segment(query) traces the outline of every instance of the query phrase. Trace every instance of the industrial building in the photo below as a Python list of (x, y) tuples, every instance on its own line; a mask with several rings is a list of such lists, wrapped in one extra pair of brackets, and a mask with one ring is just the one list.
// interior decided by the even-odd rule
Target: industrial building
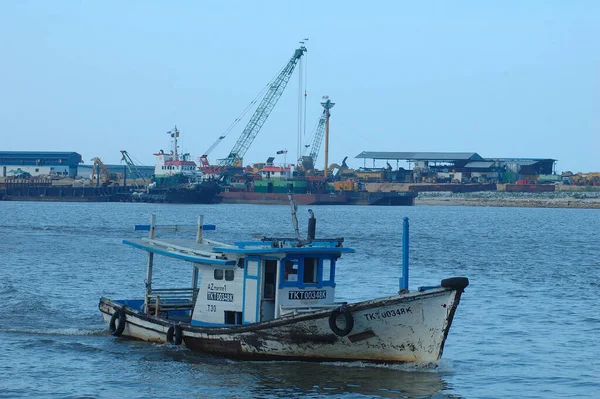
[[(110, 174), (115, 174), (121, 178), (126, 175), (128, 179), (141, 177), (136, 175), (138, 171), (142, 178), (150, 179), (153, 174), (154, 174), (155, 168), (154, 166), (141, 166), (137, 165), (133, 174), (126, 165), (115, 165), (105, 164), (106, 167)], [(93, 172), (94, 165), (90, 164), (83, 164), (78, 166), (77, 173), (77, 177), (90, 178)]]
[[(89, 179), (93, 173), (94, 164), (83, 164), (82, 156), (76, 152), (33, 152), (11, 151), (0, 151), (0, 177), (26, 177), (47, 176), (66, 177), (73, 178), (80, 177)], [(119, 165), (105, 165), (109, 172), (119, 175), (123, 175), (127, 174), (130, 179), (134, 177), (125, 164)], [(154, 166), (136, 166), (136, 170), (143, 178), (149, 178), (154, 172)]]
[(0, 151), (0, 177), (22, 176), (55, 175), (53, 176), (76, 177), (78, 165), (83, 161), (81, 155), (75, 152), (29, 152), (7, 151)]
[[(530, 181), (535, 180), (540, 176), (553, 174), (556, 160), (552, 159), (532, 158), (483, 158), (478, 153), (456, 152), (382, 152), (364, 151), (356, 156), (357, 159), (363, 159), (363, 170), (387, 170), (391, 172), (392, 168), (389, 162), (395, 161), (398, 172), (392, 179), (401, 182), (422, 182), (477, 183), (484, 182), (513, 183), (520, 180)], [(407, 161), (411, 170), (406, 171), (399, 167), (399, 161)], [(376, 161), (386, 161), (386, 168), (376, 168)], [(372, 160), (372, 167), (367, 167), (367, 160)]]

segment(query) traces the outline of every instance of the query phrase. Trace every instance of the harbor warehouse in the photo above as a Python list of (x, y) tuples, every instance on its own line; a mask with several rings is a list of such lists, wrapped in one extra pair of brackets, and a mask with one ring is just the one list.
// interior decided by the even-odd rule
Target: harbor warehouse
[(43, 175), (52, 175), (69, 177), (74, 178), (77, 174), (77, 167), (82, 161), (81, 155), (75, 152), (31, 152), (9, 151), (0, 151), (0, 177), (18, 177), (24, 175), (36, 176)]

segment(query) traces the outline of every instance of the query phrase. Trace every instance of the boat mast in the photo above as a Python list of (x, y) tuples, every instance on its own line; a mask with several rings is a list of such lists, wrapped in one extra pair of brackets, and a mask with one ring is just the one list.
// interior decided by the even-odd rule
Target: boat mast
[(176, 161), (179, 160), (178, 147), (178, 142), (179, 132), (176, 126), (174, 128), (170, 133), (173, 140), (172, 155), (172, 159)]
[[(202, 243), (203, 241), (203, 228), (204, 216), (199, 214), (198, 219), (196, 239), (196, 243)], [(198, 266), (197, 268), (195, 264), (192, 265), (193, 270), (192, 275), (192, 287), (194, 294), (198, 288), (198, 283), (199, 271)]]
[[(145, 284), (146, 288), (145, 303), (145, 311), (148, 312), (149, 310), (149, 297), (151, 293), (152, 287), (153, 262), (154, 253), (149, 251), (148, 250), (147, 267), (146, 277)], [(149, 235), (149, 239), (153, 240), (155, 235), (156, 219), (156, 214), (152, 214), (150, 220)]]
[(402, 246), (402, 275), (399, 280), (399, 293), (404, 293), (408, 292), (409, 282), (409, 221), (408, 217), (404, 217), (403, 220)]

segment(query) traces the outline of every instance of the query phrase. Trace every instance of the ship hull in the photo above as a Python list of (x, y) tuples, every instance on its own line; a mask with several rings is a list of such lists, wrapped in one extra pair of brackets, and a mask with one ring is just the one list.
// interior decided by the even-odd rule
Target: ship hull
[[(415, 362), (434, 362), (441, 357), (446, 338), (462, 293), (462, 288), (437, 288), (430, 290), (365, 301), (347, 305), (343, 308), (352, 320), (351, 329), (342, 335), (334, 331), (331, 325), (332, 310), (322, 310), (282, 317), (272, 321), (235, 326), (207, 327), (177, 323), (182, 343), (194, 351), (232, 358), (258, 360), (354, 361), (387, 362), (392, 363)], [(169, 331), (176, 323), (147, 314), (124, 305), (128, 301), (114, 302), (102, 297), (99, 306), (106, 324), (110, 324), (114, 312), (123, 312), (125, 322), (121, 336), (153, 342), (164, 343), (169, 342)]]
[[(289, 205), (289, 198), (287, 193), (263, 193), (247, 191), (225, 191), (219, 194), (223, 203), (243, 203), (266, 204), (274, 204)], [(295, 193), (293, 196), (297, 204), (302, 205), (343, 205), (348, 204), (348, 196), (344, 193), (301, 194)]]
[(219, 202), (219, 195), (220, 190), (219, 185), (215, 182), (203, 182), (203, 183), (191, 185), (184, 185), (166, 188), (157, 188), (149, 189), (147, 193), (140, 193), (133, 200), (143, 202), (157, 202), (179, 204), (207, 204)]
[(418, 193), (414, 192), (371, 192), (363, 191), (361, 192), (351, 192), (348, 194), (349, 198), (349, 204), (354, 205), (366, 205), (389, 206), (410, 206), (414, 205), (414, 199), (417, 197)]

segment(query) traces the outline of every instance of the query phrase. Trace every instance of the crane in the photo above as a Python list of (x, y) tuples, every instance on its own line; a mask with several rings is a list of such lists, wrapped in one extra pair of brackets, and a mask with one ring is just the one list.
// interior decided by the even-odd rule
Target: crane
[(211, 166), (208, 160), (208, 156), (217, 146), (226, 136), (227, 135), (221, 135), (211, 146), (199, 159), (203, 168), (207, 168)]
[(305, 148), (310, 148), (310, 152), (308, 156), (303, 156), (299, 162), (303, 169), (307, 171), (314, 169), (314, 165), (318, 156), (323, 139), (325, 131), (326, 117), (326, 111), (324, 110), (319, 119), (315, 128), (312, 143), (305, 146)]
[(136, 179), (142, 179), (143, 182), (145, 182), (145, 178), (126, 150), (121, 150), (122, 157), (121, 161), (125, 161), (127, 169), (132, 177), (133, 183), (137, 190), (141, 188)]
[(227, 168), (233, 166), (241, 166), (243, 157), (260, 130), (282, 94), (296, 66), (300, 59), (307, 50), (303, 45), (295, 50), (293, 55), (275, 79), (271, 83), (265, 95), (237, 141), (228, 156), (220, 161), (219, 165), (222, 169), (221, 176), (221, 180), (227, 173)]
[(101, 174), (104, 175), (102, 185), (105, 186), (111, 183), (111, 175), (108, 169), (98, 157), (95, 157), (90, 160), (94, 162), (92, 170), (91, 179), (92, 181), (96, 178), (100, 176)]

